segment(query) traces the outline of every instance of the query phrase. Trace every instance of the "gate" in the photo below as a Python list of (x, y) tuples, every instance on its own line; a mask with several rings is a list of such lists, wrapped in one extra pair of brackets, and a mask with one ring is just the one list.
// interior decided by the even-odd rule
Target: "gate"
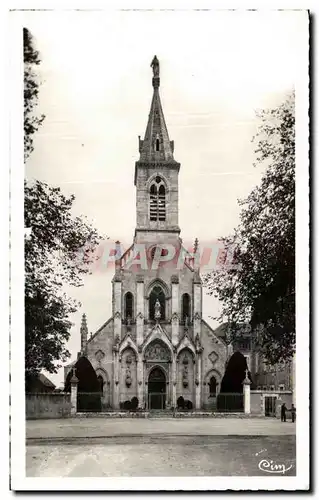
[(162, 393), (156, 393), (152, 392), (148, 394), (148, 408), (152, 410), (152, 409), (163, 410), (165, 409), (165, 406), (166, 394), (161, 392)]
[(265, 416), (270, 417), (275, 417), (276, 415), (276, 399), (278, 398), (271, 396), (265, 396)]
[(222, 412), (244, 412), (244, 401), (242, 393), (219, 393), (217, 397), (217, 411)]

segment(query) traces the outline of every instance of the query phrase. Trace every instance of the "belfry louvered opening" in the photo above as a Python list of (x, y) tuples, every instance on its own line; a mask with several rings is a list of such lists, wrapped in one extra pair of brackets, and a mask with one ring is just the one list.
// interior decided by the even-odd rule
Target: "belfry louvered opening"
[(158, 175), (155, 180), (150, 187), (150, 221), (166, 221), (166, 192), (164, 184), (161, 178)]

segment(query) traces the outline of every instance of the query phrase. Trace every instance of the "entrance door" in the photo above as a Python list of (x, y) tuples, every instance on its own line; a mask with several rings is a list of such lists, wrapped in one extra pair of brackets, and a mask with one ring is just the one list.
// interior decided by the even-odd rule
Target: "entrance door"
[(150, 372), (148, 382), (148, 397), (149, 409), (165, 409), (166, 391), (166, 379), (165, 374), (161, 368), (157, 367)]
[(273, 417), (276, 416), (276, 397), (266, 396), (265, 399), (265, 416)]

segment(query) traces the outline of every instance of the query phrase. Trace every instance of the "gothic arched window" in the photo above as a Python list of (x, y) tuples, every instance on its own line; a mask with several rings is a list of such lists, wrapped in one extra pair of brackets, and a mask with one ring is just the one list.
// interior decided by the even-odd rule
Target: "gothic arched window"
[(217, 382), (215, 377), (213, 375), (210, 379), (209, 385), (210, 395), (211, 396), (216, 396), (217, 386)]
[(189, 321), (190, 317), (190, 297), (186, 292), (182, 297), (182, 319), (184, 322), (187, 315)]
[(149, 317), (151, 320), (155, 320), (155, 305), (158, 299), (161, 307), (160, 311), (161, 313), (161, 320), (165, 320), (165, 295), (163, 290), (160, 286), (156, 285), (152, 290), (149, 297)]
[(132, 319), (133, 317), (133, 295), (131, 292), (127, 292), (125, 295), (125, 319), (127, 320), (128, 318)]
[(149, 193), (150, 199), (150, 221), (166, 221), (166, 192), (165, 187), (163, 181), (161, 177), (157, 176), (152, 184), (151, 184)]

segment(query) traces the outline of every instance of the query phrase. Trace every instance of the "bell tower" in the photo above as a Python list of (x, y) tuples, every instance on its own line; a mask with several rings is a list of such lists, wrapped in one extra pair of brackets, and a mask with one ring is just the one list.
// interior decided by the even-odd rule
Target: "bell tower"
[(145, 135), (143, 141), (139, 136), (139, 149), (140, 157), (135, 166), (136, 206), (136, 219), (135, 242), (138, 243), (152, 240), (163, 241), (178, 239), (180, 231), (178, 223), (178, 177), (180, 165), (174, 158), (174, 143), (169, 138), (159, 93), (160, 81), (160, 68), (159, 61), (155, 55), (151, 64), (153, 71), (152, 85), (154, 90)]

